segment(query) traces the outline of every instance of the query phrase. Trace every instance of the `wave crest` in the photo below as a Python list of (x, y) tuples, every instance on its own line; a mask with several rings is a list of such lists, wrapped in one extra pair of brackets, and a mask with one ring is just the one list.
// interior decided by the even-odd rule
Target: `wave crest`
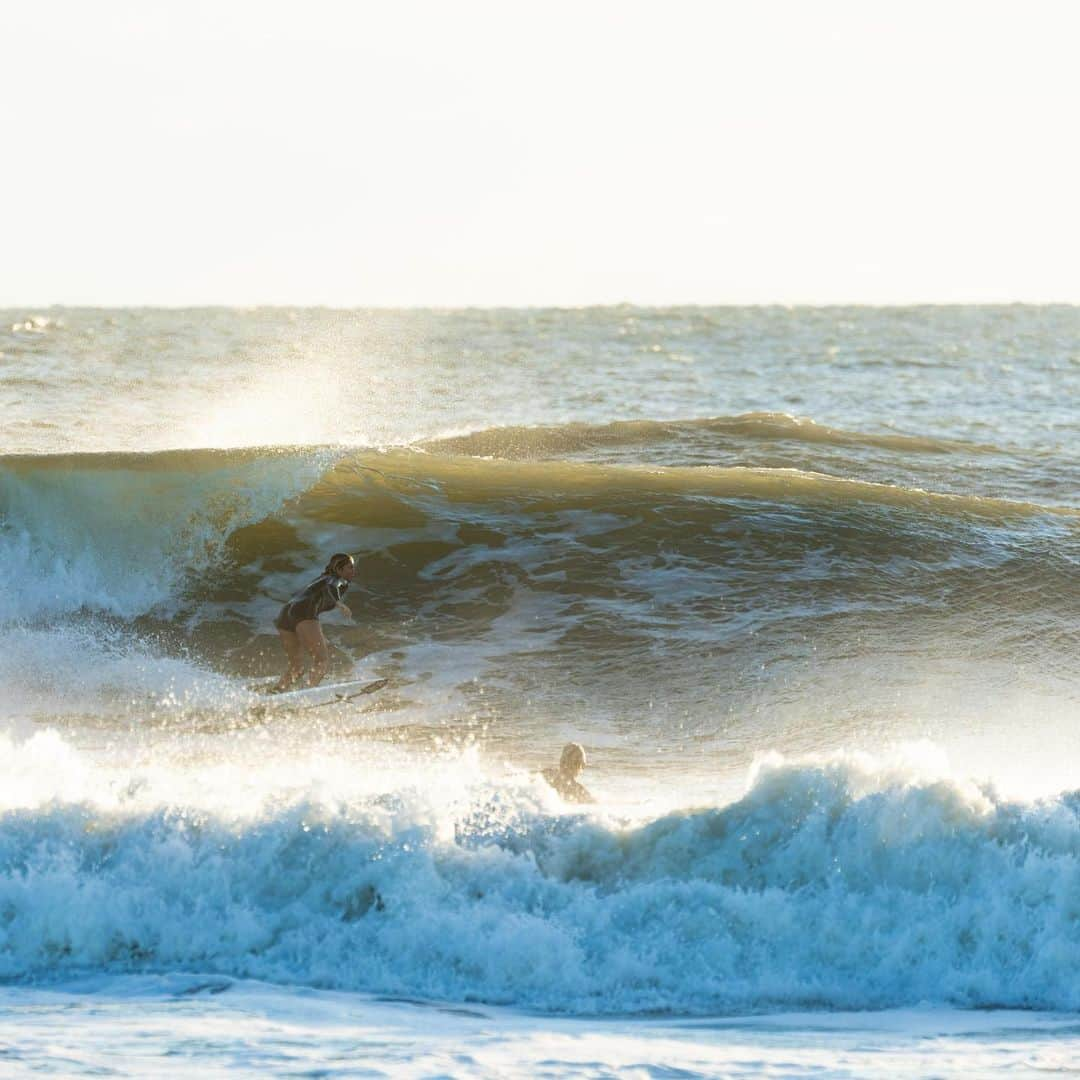
[(957, 440), (910, 435), (852, 432), (786, 413), (761, 411), (734, 415), (685, 420), (627, 420), (603, 424), (569, 423), (561, 425), (502, 427), (428, 440), (418, 445), (427, 449), (447, 453), (512, 459), (557, 457), (580, 454), (590, 450), (629, 447), (655, 448), (667, 444), (682, 444), (693, 447), (707, 440), (718, 451), (750, 442), (787, 442), (844, 447), (885, 449), (902, 454), (973, 454), (998, 452), (994, 447)]

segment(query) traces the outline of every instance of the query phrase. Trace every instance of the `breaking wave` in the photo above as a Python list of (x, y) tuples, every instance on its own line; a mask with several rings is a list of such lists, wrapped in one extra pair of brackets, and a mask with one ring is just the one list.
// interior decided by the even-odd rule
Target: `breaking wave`
[[(519, 437), (503, 430), (448, 443), (382, 451), (331, 448), (12, 457), (0, 460), (0, 621), (19, 627), (28, 648), (10, 650), (0, 669), (9, 694), (55, 695), (64, 679), (55, 659), (66, 651), (89, 664), (84, 685), (119, 685), (143, 693), (130, 656), (168, 657), (182, 682), (186, 663), (241, 677), (270, 674), (280, 661), (272, 620), (278, 606), (338, 549), (357, 553), (359, 625), (333, 635), (341, 661), (374, 653), (400, 657), (403, 646), (459, 650), (451, 664), (466, 683), (488, 668), (504, 673), (555, 664), (570, 689), (663, 680), (705, 704), (717, 655), (733, 658), (723, 677), (751, 687), (753, 670), (816, 652), (819, 662), (864, 653), (900, 656), (916, 638), (928, 652), (977, 642), (980, 655), (1013, 663), (1031, 655), (1051, 675), (1067, 666), (1080, 548), (1080, 510), (1020, 499), (939, 491), (793, 468), (613, 463), (590, 459), (474, 456), (491, 443)], [(766, 421), (757, 415), (687, 427), (755, 428)], [(766, 424), (788, 432), (817, 426), (768, 416)], [(947, 444), (928, 441), (923, 450), (948, 457)]]
[[(897, 562), (956, 564), (985, 557), (990, 565), (1007, 558), (1021, 563), (1051, 538), (1075, 546), (1080, 510), (1017, 499), (944, 492), (790, 468), (605, 464), (578, 460), (531, 460), (535, 448), (564, 450), (577, 433), (560, 428), (557, 446), (543, 432), (502, 430), (429, 444), (427, 450), (351, 451), (338, 448), (19, 457), (0, 459), (0, 620), (13, 621), (88, 609), (125, 618), (176, 608), (199, 581), (203, 597), (214, 600), (212, 580), (228, 581), (237, 569), (276, 562), (296, 573), (319, 561), (323, 548), (344, 546), (374, 560), (390, 577), (448, 575), (452, 562), (494, 560), (525, 575), (544, 562), (570, 584), (577, 570), (589, 570), (589, 586), (617, 587), (629, 562), (695, 560), (709, 573), (749, 553), (764, 570), (789, 568), (792, 562), (826, 551), (839, 560), (836, 577), (888, 575)], [(606, 573), (592, 565), (588, 550), (610, 544)], [(770, 416), (767, 424), (800, 431), (818, 426)], [(727, 427), (765, 423), (758, 415), (724, 422)], [(935, 452), (946, 452), (944, 441), (920, 440)], [(611, 425), (603, 432), (617, 438), (630, 425)], [(493, 459), (474, 456), (495, 448), (503, 455)], [(1054, 577), (1054, 558), (1044, 568)]]
[(54, 734), (3, 747), (5, 807), (0, 821), (0, 977), (35, 981), (81, 972), (191, 971), (407, 996), (498, 1003), (567, 1013), (679, 1013), (814, 1007), (853, 1009), (935, 1002), (966, 1006), (1077, 1009), (1080, 1001), (1075, 972), (1080, 953), (1080, 804), (1074, 793), (1038, 803), (1008, 802), (991, 789), (956, 777), (924, 746), (890, 760), (855, 756), (758, 762), (745, 796), (731, 804), (667, 814), (639, 824), (555, 811), (549, 794), (527, 776), (493, 777), (466, 759), (438, 761), (439, 774), (391, 787), (363, 795), (341, 774), (286, 792), (276, 785), (260, 799), (258, 767), (247, 770), (243, 807), (214, 790), (219, 773), (184, 780), (173, 773), (101, 776)]

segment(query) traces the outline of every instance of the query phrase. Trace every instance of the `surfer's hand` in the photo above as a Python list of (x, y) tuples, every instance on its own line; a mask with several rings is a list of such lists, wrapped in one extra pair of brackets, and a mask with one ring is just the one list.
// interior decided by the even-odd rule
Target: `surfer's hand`
[(352, 613), (350, 608), (343, 602), (338, 602), (337, 607), (344, 615), (348, 620), (352, 621)]

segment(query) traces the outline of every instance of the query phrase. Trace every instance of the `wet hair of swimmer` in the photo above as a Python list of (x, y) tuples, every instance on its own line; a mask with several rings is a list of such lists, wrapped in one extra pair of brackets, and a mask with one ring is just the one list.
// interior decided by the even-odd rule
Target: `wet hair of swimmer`
[(338, 576), (341, 569), (353, 561), (353, 557), (349, 554), (345, 553), (335, 553), (331, 557), (324, 569), (324, 573)]
[(576, 776), (586, 767), (586, 757), (584, 749), (579, 743), (568, 743), (563, 749), (560, 757), (559, 770), (566, 775)]

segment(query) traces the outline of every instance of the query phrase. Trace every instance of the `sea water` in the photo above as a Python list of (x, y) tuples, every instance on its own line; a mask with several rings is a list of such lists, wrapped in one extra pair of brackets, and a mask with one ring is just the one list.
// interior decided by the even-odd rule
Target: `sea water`
[[(1080, 1062), (1080, 676), (1080, 310), (1064, 307), (837, 309), (625, 308), (526, 311), (50, 310), (0, 312), (0, 895), (0, 1069), (50, 1072), (487, 1075), (913, 1075), (1060, 1070)], [(324, 616), (335, 678), (388, 678), (379, 696), (293, 715), (260, 715), (247, 687), (284, 666), (272, 623), (278, 607), (338, 550), (355, 552), (354, 623)], [(586, 746), (592, 805), (565, 805), (538, 774), (570, 739)]]

